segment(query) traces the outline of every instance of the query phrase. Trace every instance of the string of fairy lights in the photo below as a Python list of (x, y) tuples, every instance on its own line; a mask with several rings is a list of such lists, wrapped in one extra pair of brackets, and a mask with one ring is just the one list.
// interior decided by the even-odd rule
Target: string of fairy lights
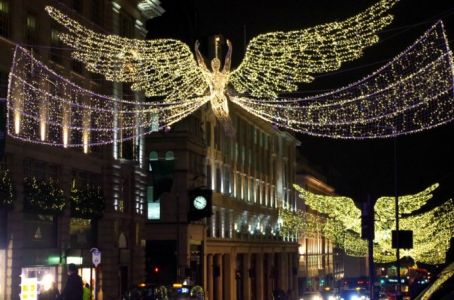
[(327, 93), (304, 98), (284, 99), (257, 99), (240, 96), (231, 97), (232, 101), (251, 113), (265, 120), (281, 127), (312, 135), (334, 138), (352, 139), (389, 137), (421, 131), (452, 121), (454, 114), (454, 99), (453, 90), (454, 74), (452, 54), (449, 49), (442, 22), (436, 24), (411, 46), (379, 70), (359, 81)]
[(70, 34), (63, 33), (59, 35), (61, 41), (76, 50), (71, 54), (74, 58), (84, 63), (87, 69), (95, 73), (103, 74), (110, 81), (130, 83), (133, 90), (145, 92), (146, 96), (166, 96), (165, 101), (172, 101), (192, 99), (203, 94), (208, 87), (188, 45), (180, 41), (172, 39), (166, 39), (144, 40), (124, 38), (117, 35), (106, 35), (95, 32), (81, 25), (55, 8), (47, 5), (46, 10), (53, 19), (68, 29)]
[(313, 74), (322, 73), (338, 69), (343, 62), (354, 60), (361, 56), (363, 48), (377, 43), (379, 39), (376, 33), (392, 22), (393, 17), (386, 13), (398, 2), (394, 0), (382, 0), (364, 11), (341, 22), (335, 22), (324, 24), (301, 30), (296, 30), (288, 32), (272, 32), (256, 36), (249, 43), (243, 60), (237, 69), (232, 72), (230, 82), (239, 93), (245, 93), (256, 97), (277, 98), (279, 93), (296, 91), (300, 82), (310, 82), (314, 79)]
[[(137, 128), (143, 134), (169, 126), (190, 114), (209, 100), (205, 96), (195, 101), (184, 101), (169, 103), (128, 101), (101, 95), (85, 89), (62, 77), (37, 60), (24, 48), (16, 47), (13, 67), (10, 74), (8, 101), (8, 131), (11, 136), (27, 141), (44, 144), (67, 147), (85, 147), (92, 145), (108, 144), (113, 142), (115, 133), (121, 132), (121, 140), (128, 140), (134, 138), (137, 134)], [(114, 124), (114, 115), (118, 121)]]
[[(433, 196), (433, 192), (440, 185), (437, 183), (418, 193), (399, 197), (400, 230), (413, 230), (413, 249), (401, 249), (401, 256), (413, 257), (414, 261), (431, 264), (437, 264), (444, 263), (446, 252), (449, 247), (450, 240), (454, 235), (454, 201), (450, 199), (439, 206), (425, 212), (417, 213)], [(367, 243), (360, 238), (361, 228), (361, 213), (351, 198), (338, 196), (328, 196), (315, 194), (295, 185), (300, 197), (312, 209), (326, 216), (326, 222), (321, 222), (322, 226), (321, 230), (326, 237), (332, 240), (348, 254), (354, 256), (364, 256), (367, 252)], [(395, 250), (391, 246), (391, 232), (395, 227), (395, 203), (393, 197), (380, 197), (375, 204), (375, 217), (374, 260), (378, 262), (390, 262), (395, 261)], [(291, 224), (295, 228), (300, 228), (294, 219)], [(302, 217), (299, 222), (306, 222)], [(284, 224), (288, 221), (284, 218)]]
[(45, 7), (50, 16), (68, 30), (58, 35), (61, 41), (73, 49), (72, 57), (85, 64), (88, 70), (105, 76), (108, 80), (130, 84), (134, 91), (144, 91), (146, 96), (161, 97), (155, 102), (128, 101), (98, 94), (82, 88), (54, 72), (21, 47), (16, 48), (13, 66), (11, 70), (8, 97), (8, 132), (12, 136), (25, 141), (67, 147), (84, 147), (125, 141), (169, 126), (189, 115), (207, 102), (211, 102), (213, 112), (226, 131), (234, 133), (228, 110), (228, 99), (255, 115), (284, 128), (309, 134), (337, 138), (370, 138), (387, 137), (424, 130), (452, 121), (454, 107), (452, 55), (448, 47), (442, 22), (438, 22), (410, 47), (385, 66), (365, 78), (346, 87), (312, 97), (290, 99), (277, 97), (282, 93), (296, 91), (299, 83), (313, 81), (313, 75), (338, 69), (343, 62), (354, 60), (362, 55), (362, 50), (378, 41), (377, 33), (393, 20), (388, 12), (398, 0), (381, 0), (368, 9), (344, 21), (328, 23), (305, 29), (286, 32), (272, 32), (259, 35), (250, 41), (242, 63), (234, 70), (230, 72), (231, 43), (222, 69), (217, 55), (211, 62), (211, 71), (205, 64), (205, 60), (196, 47), (196, 58), (187, 45), (180, 41), (171, 39), (140, 40), (97, 33), (83, 26), (53, 7)]

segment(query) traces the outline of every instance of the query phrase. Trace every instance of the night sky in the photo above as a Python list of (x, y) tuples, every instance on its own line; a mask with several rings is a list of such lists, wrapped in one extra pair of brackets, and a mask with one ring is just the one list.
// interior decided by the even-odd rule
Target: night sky
[[(344, 0), (340, 1), (326, 0), (282, 0), (273, 2), (256, 0), (204, 1), (189, 0), (183, 1), (161, 1), (167, 13), (148, 22), (149, 37), (169, 37), (181, 39), (192, 46), (197, 38), (202, 41), (202, 50), (207, 37), (214, 34), (222, 34), (233, 42), (233, 68), (242, 60), (247, 42), (257, 34), (271, 31), (300, 29), (336, 20), (341, 21), (360, 12), (377, 1), (366, 0)], [(328, 182), (335, 187), (338, 194), (351, 196), (360, 201), (369, 195), (374, 199), (381, 195), (394, 195), (393, 139), (364, 141), (336, 140), (312, 137), (305, 135), (297, 135), (302, 144), (300, 152), (327, 177)], [(380, 33), (380, 42), (364, 51), (364, 56), (356, 61), (344, 64), (342, 68), (335, 72), (316, 77), (316, 81), (301, 86), (299, 95), (309, 95), (328, 89), (337, 88), (361, 78), (379, 68), (411, 44), (439, 19), (444, 21), (451, 48), (454, 49), (454, 2), (444, 0), (401, 0), (391, 11), (395, 18), (394, 22)], [(454, 147), (447, 145), (454, 140), (454, 124), (444, 126), (418, 134), (396, 138), (397, 147), (398, 189), (400, 194), (415, 193), (422, 190), (434, 182), (441, 182), (441, 188), (435, 194), (435, 201), (439, 202), (454, 197)]]

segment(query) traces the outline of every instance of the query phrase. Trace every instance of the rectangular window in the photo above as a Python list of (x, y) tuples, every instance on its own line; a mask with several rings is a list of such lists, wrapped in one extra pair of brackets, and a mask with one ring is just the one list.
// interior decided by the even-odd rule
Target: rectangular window
[(160, 200), (159, 200), (155, 202), (148, 202), (148, 210), (147, 219), (150, 220), (159, 220), (160, 218)]
[(3, 72), (0, 72), (0, 99), (6, 99), (7, 95), (8, 85), (8, 74)]
[(10, 35), (10, 12), (9, 1), (5, 0), (0, 0), (0, 36), (9, 37)]
[(56, 246), (57, 234), (57, 224), (55, 220), (54, 216), (48, 215), (24, 214), (23, 223), (23, 244), (24, 248), (42, 249), (43, 248), (52, 248)]
[(91, 10), (91, 16), (92, 21), (98, 25), (103, 25), (104, 10), (103, 1), (104, 0), (91, 0), (91, 5), (92, 3)]
[(80, 74), (84, 73), (83, 72), (83, 65), (80, 61), (73, 59), (72, 62), (72, 70), (77, 73)]
[(83, 13), (83, 0), (73, 0), (72, 5), (73, 9), (75, 10), (79, 13)]
[(210, 122), (206, 122), (205, 125), (206, 142), (206, 143), (209, 148), (211, 145), (211, 124)]
[(52, 28), (51, 31), (51, 49), (50, 56), (51, 60), (57, 63), (61, 64), (62, 60), (62, 45), (58, 37), (58, 36), (60, 32), (56, 28)]
[(91, 220), (86, 219), (74, 218), (70, 218), (70, 248), (88, 248), (94, 244), (94, 237), (96, 236), (93, 231)]
[(32, 51), (36, 53), (39, 49), (33, 46), (39, 43), (38, 41), (38, 37), (37, 20), (36, 15), (32, 13), (27, 13), (26, 20), (26, 24), (25, 33), (26, 43), (32, 50)]

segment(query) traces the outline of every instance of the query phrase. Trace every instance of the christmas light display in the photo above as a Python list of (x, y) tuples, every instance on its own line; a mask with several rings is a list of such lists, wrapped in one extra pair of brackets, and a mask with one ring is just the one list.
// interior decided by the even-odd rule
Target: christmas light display
[(453, 120), (454, 112), (454, 74), (452, 54), (449, 49), (442, 22), (436, 24), (411, 46), (379, 70), (359, 81), (342, 88), (318, 95), (303, 98), (268, 100), (233, 95), (230, 100), (256, 116), (282, 127), (312, 135), (334, 138), (380, 138), (412, 133), (439, 126)]
[[(419, 213), (415, 212), (425, 205), (432, 196), (432, 192), (440, 185), (434, 184), (418, 194), (399, 196), (400, 230), (413, 230), (413, 249), (401, 249), (401, 256), (411, 257), (419, 262), (431, 264), (439, 264), (444, 262), (446, 253), (449, 247), (450, 240), (454, 235), (454, 204), (452, 198), (441, 205), (430, 210)], [(361, 226), (360, 222), (361, 212), (355, 205), (352, 199), (347, 197), (318, 195), (305, 190), (295, 184), (295, 189), (299, 192), (301, 197), (309, 207), (327, 216), (326, 222), (324, 222), (321, 230), (325, 236), (331, 239), (348, 254), (354, 256), (364, 256), (367, 252), (367, 243), (360, 238)], [(393, 197), (382, 197), (376, 200), (375, 212), (374, 261), (379, 262), (390, 262), (395, 261), (395, 250), (391, 246), (391, 231), (395, 229), (395, 202)]]
[[(194, 99), (171, 103), (129, 101), (101, 95), (85, 89), (62, 77), (33, 57), (30, 52), (20, 47), (16, 47), (14, 62), (10, 74), (8, 94), (8, 133), (12, 136), (25, 141), (65, 147), (84, 147), (84, 151), (89, 145), (97, 145), (110, 143), (114, 142), (115, 134), (121, 132), (121, 140), (128, 140), (137, 136), (137, 132), (144, 134), (151, 132), (153, 126), (164, 128), (169, 126), (185, 117), (210, 100), (207, 96)], [(119, 122), (114, 124), (115, 118)]]
[(12, 181), (10, 169), (6, 169), (0, 168), (0, 207), (8, 207), (12, 206), (16, 198), (16, 193), (14, 185)]
[[(398, 0), (382, 0), (365, 11), (342, 22), (334, 22), (303, 30), (262, 34), (251, 41), (242, 64), (235, 71), (230, 72), (231, 43), (221, 72), (219, 58), (215, 57), (211, 62), (211, 70), (206, 67), (204, 59), (196, 47), (197, 61), (187, 45), (179, 41), (170, 39), (138, 40), (96, 33), (68, 17), (53, 7), (45, 7), (49, 14), (70, 31), (59, 35), (60, 39), (74, 49), (73, 57), (85, 64), (88, 70), (102, 74), (109, 80), (133, 84), (131, 89), (144, 91), (147, 96), (164, 96), (162, 103), (172, 103), (165, 111), (149, 104), (140, 104), (122, 103), (123, 115), (115, 118), (122, 121), (119, 127), (112, 125), (112, 104), (115, 100), (99, 103), (105, 98), (73, 86), (60, 77), (55, 87), (57, 94), (76, 94), (75, 98), (49, 93), (49, 88), (35, 81), (30, 82), (26, 76), (37, 76), (36, 71), (29, 64), (28, 73), (13, 69), (11, 78), (14, 82), (10, 96), (10, 134), (21, 139), (66, 147), (83, 146), (85, 152), (89, 145), (113, 142), (113, 131), (121, 130), (121, 139), (133, 138), (133, 126), (142, 128), (141, 134), (146, 133), (150, 113), (159, 113), (160, 124), (165, 126), (177, 121), (210, 100), (214, 114), (227, 131), (233, 134), (233, 127), (228, 116), (228, 83), (238, 91), (257, 96), (275, 96), (279, 93), (297, 90), (297, 82), (309, 82), (312, 74), (338, 69), (342, 62), (353, 60), (361, 55), (362, 49), (379, 41), (376, 32), (391, 22), (392, 17), (386, 13)], [(17, 52), (15, 66), (27, 69), (27, 60), (21, 61)], [(40, 64), (41, 75), (51, 72)], [(38, 96), (42, 104), (32, 100)], [(39, 110), (27, 110), (32, 105)], [(51, 131), (59, 133), (50, 136)], [(78, 106), (77, 113), (72, 111)]]
[[(363, 12), (342, 22), (333, 22), (306, 29), (287, 32), (273, 32), (259, 35), (250, 41), (243, 61), (239, 67), (230, 74), (230, 82), (240, 92), (247, 92), (255, 96), (275, 96), (281, 92), (295, 91), (297, 87), (296, 83), (310, 81), (312, 74), (338, 69), (342, 62), (353, 60), (361, 56), (363, 48), (378, 42), (377, 32), (392, 21), (392, 16), (385, 14), (398, 0), (382, 0)], [(165, 96), (168, 100), (192, 98), (203, 94), (210, 85), (211, 80), (202, 74), (208, 70), (198, 56), (198, 67), (188, 46), (178, 40), (160, 39), (145, 41), (125, 38), (114, 35), (103, 35), (89, 30), (52, 7), (46, 7), (47, 12), (58, 22), (67, 28), (71, 34), (60, 34), (61, 41), (76, 49), (72, 56), (85, 64), (90, 71), (105, 75), (108, 80), (123, 82), (132, 82), (134, 90), (144, 90), (148, 96)], [(228, 77), (230, 72), (229, 67), (223, 70)], [(230, 56), (225, 64), (230, 66)]]
[[(62, 41), (74, 48), (73, 57), (86, 64), (88, 70), (102, 74), (109, 80), (132, 84), (133, 90), (142, 90), (149, 96), (161, 96), (163, 100), (151, 103), (122, 100), (90, 92), (61, 77), (38, 61), (22, 48), (17, 47), (11, 72), (8, 99), (8, 131), (10, 135), (25, 141), (68, 147), (83, 147), (86, 153), (89, 146), (131, 139), (150, 132), (151, 127), (165, 128), (187, 116), (209, 101), (213, 112), (229, 135), (235, 132), (229, 117), (228, 99), (251, 113), (279, 126), (309, 134), (337, 138), (367, 138), (388, 137), (415, 132), (441, 125), (452, 120), (454, 111), (452, 55), (448, 47), (442, 23), (438, 23), (414, 44), (388, 64), (363, 80), (325, 94), (299, 99), (276, 98), (280, 93), (295, 91), (298, 83), (312, 81), (312, 75), (337, 69), (342, 63), (359, 57), (363, 48), (378, 41), (376, 33), (393, 19), (387, 13), (397, 0), (382, 0), (364, 12), (342, 22), (330, 23), (303, 30), (262, 34), (250, 41), (242, 64), (230, 72), (232, 47), (229, 41), (223, 68), (217, 54), (211, 61), (211, 70), (207, 67), (196, 43), (195, 58), (188, 46), (178, 40), (162, 39), (144, 41), (93, 32), (52, 7), (45, 8), (55, 20), (67, 28), (69, 32), (59, 35)], [(249, 96), (267, 97), (260, 100)]]

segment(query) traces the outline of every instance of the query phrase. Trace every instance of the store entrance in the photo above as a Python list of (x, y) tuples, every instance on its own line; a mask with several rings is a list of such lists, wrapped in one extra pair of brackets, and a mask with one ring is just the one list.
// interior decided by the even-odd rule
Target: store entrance
[(82, 277), (83, 285), (90, 289), (90, 293), (91, 297), (90, 300), (94, 300), (95, 298), (97, 284), (96, 286), (96, 269), (91, 267), (82, 267), (80, 266), (78, 270), (78, 274)]

